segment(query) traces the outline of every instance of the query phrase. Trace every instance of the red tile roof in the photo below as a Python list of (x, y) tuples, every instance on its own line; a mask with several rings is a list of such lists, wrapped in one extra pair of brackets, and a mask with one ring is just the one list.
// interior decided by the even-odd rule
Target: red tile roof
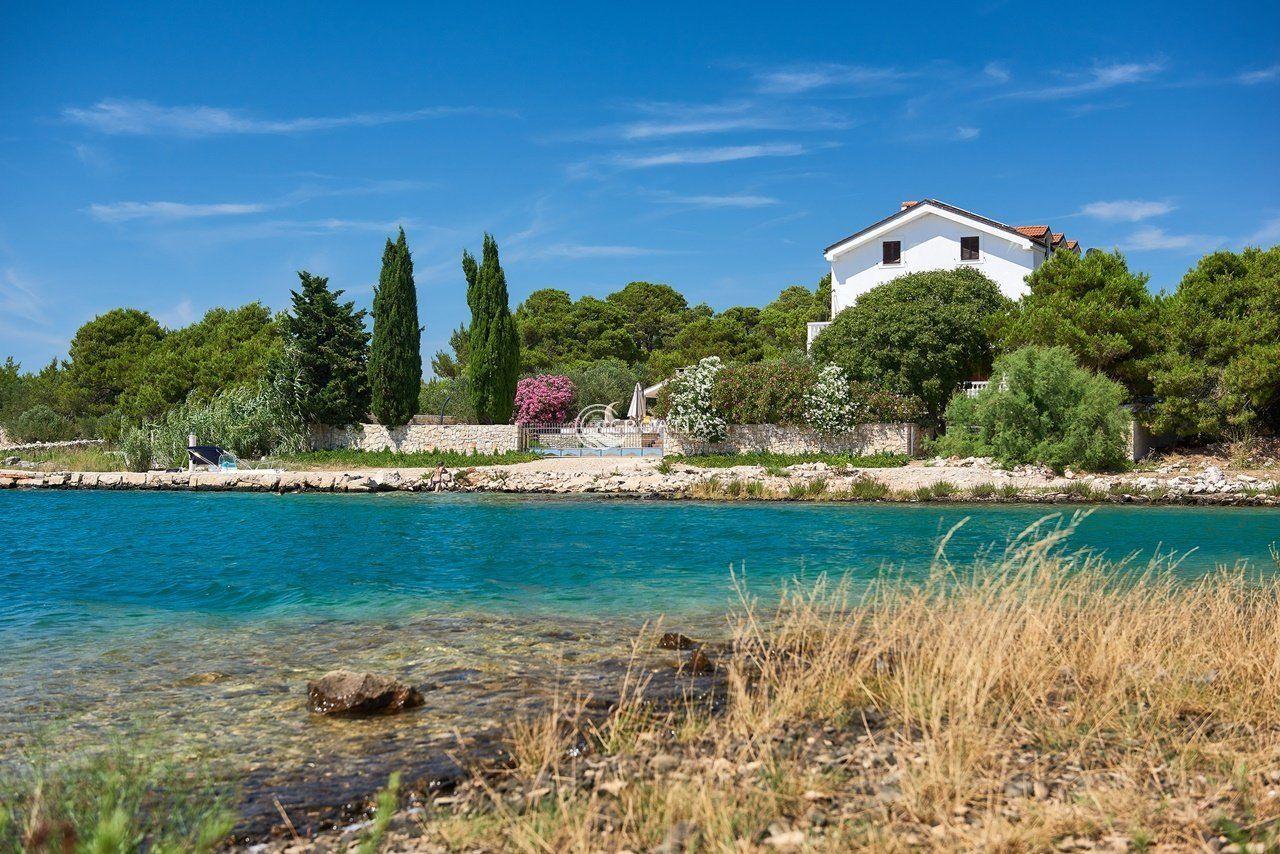
[(1014, 230), (1028, 237), (1042, 240), (1049, 235), (1050, 230), (1048, 225), (1029, 225), (1025, 226), (1013, 226)]
[(1052, 245), (1056, 247), (1062, 242), (1065, 235), (1061, 232), (1052, 233)]

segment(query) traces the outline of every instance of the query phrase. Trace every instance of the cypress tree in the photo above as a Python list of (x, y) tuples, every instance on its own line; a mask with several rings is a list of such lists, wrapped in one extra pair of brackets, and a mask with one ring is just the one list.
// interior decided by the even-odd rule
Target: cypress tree
[(343, 290), (330, 290), (327, 278), (300, 271), (301, 289), (292, 293), (292, 313), (284, 316), (284, 330), (295, 352), (299, 384), (299, 407), (306, 422), (335, 426), (345, 426), (362, 420), (369, 411), (370, 401), (368, 366), (369, 335), (364, 326), (365, 311), (355, 309), (354, 302), (339, 302)]
[(468, 336), (469, 350), (467, 374), (473, 407), (480, 423), (508, 423), (511, 418), (519, 369), (520, 347), (517, 326), (509, 308), (505, 275), (500, 264), (496, 242), (490, 234), (485, 233), (481, 263), (464, 250), (462, 264), (467, 283), (467, 299), (472, 315)]
[(369, 370), (372, 412), (379, 423), (390, 427), (406, 425), (417, 411), (422, 372), (418, 311), (411, 256), (402, 227), (395, 243), (388, 239), (385, 248), (379, 281), (372, 304), (373, 332), (369, 355)]

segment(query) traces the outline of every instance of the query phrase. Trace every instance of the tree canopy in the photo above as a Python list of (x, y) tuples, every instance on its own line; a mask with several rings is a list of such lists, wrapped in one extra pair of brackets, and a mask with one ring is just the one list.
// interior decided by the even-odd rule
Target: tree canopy
[(467, 285), (467, 300), (472, 316), (468, 332), (467, 387), (475, 413), (481, 423), (508, 423), (511, 418), (520, 368), (520, 339), (515, 320), (510, 311), (505, 274), (501, 266), (496, 242), (490, 234), (485, 233), (480, 264), (464, 250), (462, 265)]
[(1147, 287), (1147, 275), (1131, 272), (1121, 253), (1091, 250), (1082, 257), (1060, 250), (1027, 278), (1030, 290), (996, 332), (998, 348), (1007, 352), (1026, 345), (1065, 346), (1083, 367), (1105, 374), (1125, 385), (1132, 396), (1150, 393), (1149, 361), (1155, 349), (1158, 308)]
[(380, 276), (372, 304), (373, 330), (368, 362), (372, 413), (379, 422), (388, 426), (403, 426), (417, 413), (422, 375), (421, 333), (411, 255), (402, 227), (394, 244), (389, 238), (385, 246)]
[(1223, 251), (1206, 256), (1183, 277), (1176, 292), (1164, 302), (1160, 327), (1166, 343), (1155, 361), (1152, 376), (1155, 403), (1146, 415), (1155, 430), (1201, 441), (1280, 430), (1280, 245), (1266, 250), (1250, 247), (1239, 253)]
[(370, 337), (364, 326), (365, 311), (356, 311), (353, 301), (339, 302), (343, 291), (329, 289), (327, 278), (300, 271), (300, 289), (292, 292), (292, 312), (283, 318), (283, 324), (296, 366), (298, 383), (297, 400), (301, 417), (308, 423), (343, 426), (358, 422), (365, 417), (371, 404), (367, 364)]
[(812, 355), (816, 362), (836, 364), (846, 369), (852, 378), (922, 400), (929, 423), (937, 423), (955, 388), (968, 377), (987, 374), (992, 360), (991, 329), (997, 318), (1011, 306), (994, 282), (970, 267), (952, 270), (911, 273), (889, 281), (859, 296), (853, 305), (839, 313), (813, 344)]
[(104, 415), (115, 407), (121, 395), (140, 380), (138, 368), (157, 347), (166, 335), (160, 324), (146, 312), (129, 308), (116, 308), (96, 317), (80, 327), (72, 339), (69, 351), (69, 361), (62, 386), (66, 404), (74, 411), (89, 416)]

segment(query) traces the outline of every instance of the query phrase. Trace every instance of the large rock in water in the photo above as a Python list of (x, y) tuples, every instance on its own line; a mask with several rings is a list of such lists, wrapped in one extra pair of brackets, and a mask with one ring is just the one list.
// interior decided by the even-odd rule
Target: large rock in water
[(422, 705), (424, 701), (422, 694), (415, 688), (389, 677), (368, 673), (359, 673), (347, 670), (333, 670), (316, 680), (308, 682), (308, 709), (315, 713), (334, 716), (363, 716), (381, 714), (391, 714)]

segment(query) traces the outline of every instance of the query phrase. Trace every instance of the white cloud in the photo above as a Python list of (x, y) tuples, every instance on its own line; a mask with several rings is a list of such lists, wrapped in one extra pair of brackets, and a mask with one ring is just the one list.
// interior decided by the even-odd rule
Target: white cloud
[(1147, 81), (1165, 69), (1163, 60), (1141, 63), (1096, 63), (1090, 70), (1069, 75), (1068, 82), (1008, 93), (1004, 97), (1049, 100), (1068, 98)]
[(0, 316), (17, 317), (29, 322), (38, 323), (44, 320), (45, 301), (39, 296), (34, 285), (22, 277), (12, 268), (6, 268), (0, 276)]
[(146, 100), (122, 99), (104, 99), (87, 108), (69, 107), (61, 111), (64, 119), (106, 134), (201, 136), (238, 134), (292, 134), (348, 127), (367, 127), (461, 114), (513, 115), (508, 111), (472, 107), (432, 107), (408, 111), (363, 113), (326, 117), (302, 117), (287, 119), (263, 119), (250, 117), (241, 111), (204, 105), (184, 106), (162, 106)]
[(796, 65), (759, 72), (755, 75), (758, 91), (768, 94), (799, 94), (816, 89), (836, 86), (845, 87), (862, 87), (867, 94), (875, 94), (875, 89), (901, 80), (913, 75), (894, 68), (883, 68), (835, 63), (822, 63), (807, 65)]
[(1226, 243), (1227, 239), (1223, 237), (1199, 234), (1171, 234), (1159, 227), (1145, 227), (1135, 232), (1122, 244), (1122, 248), (1137, 251), (1148, 251), (1190, 249), (1197, 251), (1208, 251)]
[(1150, 218), (1164, 215), (1175, 210), (1175, 206), (1167, 202), (1134, 200), (1116, 200), (1095, 202), (1084, 205), (1078, 214), (1104, 220), (1135, 222)]
[(955, 135), (958, 140), (966, 141), (975, 139), (979, 137), (981, 133), (981, 129), (973, 126), (958, 126)]
[(671, 195), (663, 196), (661, 200), (669, 203), (701, 208), (759, 208), (779, 204), (781, 200), (767, 196), (744, 194), (734, 195), (691, 195), (687, 196)]
[(1244, 244), (1266, 248), (1280, 243), (1280, 217), (1274, 217), (1265, 221), (1258, 230), (1245, 239)]
[(169, 309), (158, 312), (155, 318), (164, 326), (171, 328), (176, 328), (188, 325), (195, 319), (194, 307), (190, 298), (185, 298)]
[(590, 245), (561, 243), (544, 247), (535, 254), (539, 257), (553, 257), (573, 259), (634, 257), (646, 255), (670, 254), (670, 250), (666, 250), (624, 245)]
[(1007, 67), (1002, 63), (992, 61), (987, 63), (984, 67), (983, 72), (986, 77), (995, 82), (1002, 83), (1007, 82), (1011, 79), (1011, 75)]
[(621, 138), (629, 140), (646, 140), (681, 135), (709, 134), (740, 130), (804, 131), (846, 129), (855, 124), (848, 116), (820, 107), (790, 107), (757, 104), (745, 101), (725, 104), (677, 104), (661, 102), (639, 104), (636, 108), (652, 117), (621, 125), (615, 130)]
[(775, 156), (796, 156), (806, 153), (805, 146), (793, 143), (764, 144), (671, 150), (652, 154), (618, 155), (611, 161), (616, 165), (630, 169), (648, 168), (668, 165), (707, 164)]
[(1236, 78), (1238, 82), (1247, 85), (1254, 85), (1274, 81), (1280, 78), (1280, 63), (1266, 68), (1241, 73)]
[(271, 206), (258, 203), (236, 203), (196, 204), (162, 201), (145, 202), (122, 202), (107, 204), (91, 204), (88, 210), (95, 218), (105, 222), (120, 222), (141, 219), (168, 221), (252, 214), (268, 210)]

